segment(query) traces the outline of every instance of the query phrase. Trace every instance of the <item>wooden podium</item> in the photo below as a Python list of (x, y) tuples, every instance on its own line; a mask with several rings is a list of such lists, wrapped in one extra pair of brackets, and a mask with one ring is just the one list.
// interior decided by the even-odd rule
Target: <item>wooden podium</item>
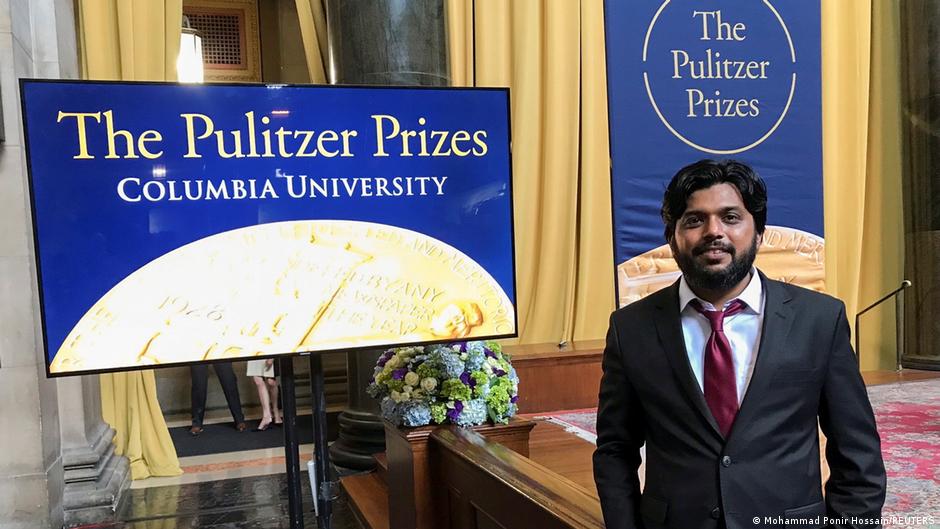
[[(432, 432), (439, 428), (460, 428), (456, 426), (430, 426), (415, 428), (399, 428), (386, 421), (385, 425), (387, 470), (386, 478), (388, 497), (389, 529), (433, 529), (437, 527), (438, 514), (435, 509), (448, 507), (440, 502), (438, 491), (434, 488), (435, 476), (429, 463), (430, 437)], [(508, 425), (483, 425), (471, 428), (491, 442), (499, 443), (525, 457), (529, 456), (529, 436), (535, 422), (512, 418)]]

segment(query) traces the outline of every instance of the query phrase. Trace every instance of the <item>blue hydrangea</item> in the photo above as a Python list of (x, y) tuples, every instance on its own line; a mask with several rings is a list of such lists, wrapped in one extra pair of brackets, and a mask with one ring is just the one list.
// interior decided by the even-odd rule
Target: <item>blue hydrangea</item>
[(519, 378), (516, 372), (516, 371), (512, 365), (509, 366), (508, 376), (510, 381), (516, 386), (519, 384)]
[(431, 420), (431, 413), (429, 405), (423, 402), (410, 401), (399, 405), (399, 413), (403, 425), (409, 427), (414, 427), (428, 425)]
[(457, 420), (457, 424), (461, 426), (472, 426), (481, 424), (487, 419), (487, 408), (484, 399), (474, 399), (469, 401), (464, 402), (464, 407)]
[(468, 350), (467, 355), (466, 365), (468, 370), (471, 371), (480, 370), (485, 362), (486, 358), (481, 346), (478, 350)]
[(439, 344), (433, 344), (435, 345), (428, 346), (427, 350), (429, 355), (439, 356), (441, 353), (448, 352), (453, 352), (453, 349), (445, 345)]
[(461, 360), (459, 355), (453, 352), (444, 352), (440, 355), (441, 369), (445, 375), (445, 378), (459, 378), (464, 371), (464, 362)]
[(390, 398), (386, 397), (381, 401), (380, 406), (381, 412), (384, 418), (385, 418), (397, 426), (397, 425), (401, 424), (401, 417), (399, 413), (399, 405)]

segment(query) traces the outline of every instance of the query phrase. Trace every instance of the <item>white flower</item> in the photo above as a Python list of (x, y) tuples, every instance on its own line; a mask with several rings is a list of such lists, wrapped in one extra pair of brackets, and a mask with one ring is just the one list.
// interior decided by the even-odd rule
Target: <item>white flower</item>
[(494, 367), (498, 367), (499, 363), (497, 359), (492, 357), (487, 357), (487, 362), (490, 366)]
[(412, 392), (414, 388), (413, 387), (412, 385), (404, 385), (402, 388), (402, 393), (408, 393)]
[(411, 395), (410, 391), (406, 391), (401, 393), (401, 402), (405, 402), (410, 400), (411, 399)]
[(409, 371), (404, 377), (404, 381), (406, 385), (410, 386), (414, 386), (418, 384), (420, 379), (417, 373)]
[(420, 381), (420, 385), (423, 390), (427, 392), (431, 392), (438, 386), (438, 382), (435, 378), (431, 377), (427, 377)]
[(391, 358), (387, 361), (385, 368), (387, 370), (392, 370), (398, 368), (402, 364), (402, 360), (397, 354)]
[(390, 397), (394, 402), (399, 403), (403, 401), (402, 396), (398, 391), (392, 390), (390, 394)]

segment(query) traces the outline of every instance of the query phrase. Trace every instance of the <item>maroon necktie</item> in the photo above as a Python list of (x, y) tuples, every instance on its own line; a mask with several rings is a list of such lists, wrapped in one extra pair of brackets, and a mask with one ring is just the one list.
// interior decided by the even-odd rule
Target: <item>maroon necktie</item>
[(731, 345), (723, 329), (723, 319), (743, 311), (747, 305), (735, 298), (724, 311), (710, 311), (705, 309), (698, 300), (692, 300), (691, 306), (709, 320), (712, 331), (706, 343), (704, 354), (704, 367), (703, 388), (705, 399), (723, 435), (727, 437), (739, 407), (738, 403), (735, 373)]

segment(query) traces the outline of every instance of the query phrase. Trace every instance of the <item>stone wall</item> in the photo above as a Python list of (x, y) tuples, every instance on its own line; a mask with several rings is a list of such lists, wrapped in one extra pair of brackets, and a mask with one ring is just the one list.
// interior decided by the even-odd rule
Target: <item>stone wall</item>
[[(41, 347), (41, 338), (26, 171), (25, 154), (20, 113), (18, 78), (77, 74), (75, 36), (60, 43), (56, 9), (65, 3), (71, 13), (71, 2), (0, 0), (0, 94), (2, 98), (4, 141), (0, 149), (0, 298), (0, 419), (4, 426), (0, 433), (0, 528), (54, 527), (62, 525), (63, 470), (61, 456), (57, 381), (46, 379)], [(59, 52), (70, 57), (71, 72), (60, 67)]]

